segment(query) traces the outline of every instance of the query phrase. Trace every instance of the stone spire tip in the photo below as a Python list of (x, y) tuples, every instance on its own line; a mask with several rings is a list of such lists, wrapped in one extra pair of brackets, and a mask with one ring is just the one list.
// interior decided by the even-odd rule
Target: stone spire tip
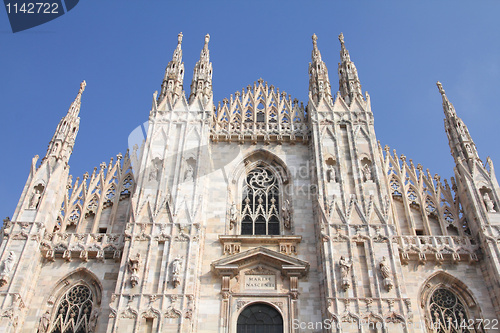
[(208, 44), (210, 40), (210, 35), (208, 34), (206, 34), (205, 39), (205, 45), (209, 45)]
[(81, 95), (85, 89), (86, 85), (86, 81), (84, 80), (83, 80), (80, 85), (80, 87), (79, 94)]
[(444, 90), (442, 85), (440, 81), (437, 81), (436, 84), (438, 88), (440, 93), (442, 94), (440, 95), (445, 95), (445, 90)]
[(338, 38), (342, 45), (343, 43), (344, 45), (344, 36), (342, 32), (341, 32), (339, 36), (338, 37)]
[(182, 41), (183, 35), (181, 31), (178, 35), (178, 44), (182, 44)]

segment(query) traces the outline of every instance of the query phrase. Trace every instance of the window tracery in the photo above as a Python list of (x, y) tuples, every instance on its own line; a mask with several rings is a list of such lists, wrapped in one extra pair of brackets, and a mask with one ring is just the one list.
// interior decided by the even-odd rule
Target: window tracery
[(436, 214), (436, 206), (432, 200), (428, 197), (426, 199), (426, 210), (429, 215), (435, 216)]
[(85, 285), (80, 284), (71, 288), (60, 300), (50, 332), (53, 333), (89, 333), (93, 332), (95, 324), (95, 317), (97, 312), (93, 311), (93, 298), (92, 291)]
[(390, 181), (390, 186), (393, 197), (402, 197), (401, 188), (401, 187), (398, 181), (393, 177), (392, 177)]
[(471, 332), (467, 327), (468, 323), (467, 314), (466, 310), (459, 298), (451, 291), (445, 288), (440, 288), (435, 290), (431, 297), (430, 302), (429, 309), (431, 317), (432, 327), (434, 328), (434, 332), (441, 333), (459, 333)]
[(132, 175), (128, 174), (123, 181), (122, 186), (122, 190), (120, 194), (122, 196), (129, 197), (131, 194), (133, 184), (133, 180)]
[(247, 174), (243, 191), (241, 211), (241, 235), (279, 235), (280, 229), (280, 220), (279, 183), (277, 178), (271, 171), (264, 167), (256, 167)]

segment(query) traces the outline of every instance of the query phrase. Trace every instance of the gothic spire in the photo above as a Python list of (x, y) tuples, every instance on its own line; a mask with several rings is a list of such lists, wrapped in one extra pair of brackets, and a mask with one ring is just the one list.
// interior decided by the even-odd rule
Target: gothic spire
[(168, 64), (165, 71), (165, 75), (161, 87), (161, 92), (158, 98), (159, 103), (168, 95), (173, 98), (178, 97), (182, 92), (183, 88), (184, 66), (182, 59), (182, 48), (181, 50), (182, 38), (183, 37), (182, 32), (178, 34), (178, 43), (176, 48), (173, 54), (172, 60)]
[(349, 53), (345, 46), (343, 33), (339, 34), (339, 40), (341, 44), (341, 49), (340, 53), (341, 61), (338, 66), (339, 80), (339, 90), (341, 95), (344, 99), (347, 104), (349, 104), (358, 96), (363, 99), (361, 87), (356, 67), (350, 58)]
[(466, 162), (470, 169), (473, 165), (469, 162), (480, 161), (476, 147), (470, 135), (467, 127), (463, 121), (458, 117), (452, 104), (448, 99), (441, 83), (438, 80), (437, 85), (442, 97), (443, 104), (443, 108), (445, 115), (445, 128), (449, 141), (451, 152), (456, 164), (460, 162)]
[(205, 37), (204, 47), (203, 48), (200, 55), (200, 59), (195, 65), (191, 87), (191, 93), (189, 101), (192, 102), (196, 96), (200, 96), (205, 102), (212, 97), (212, 65), (209, 54), (208, 43), (210, 39), (210, 35), (208, 33)]
[(309, 65), (309, 74), (310, 78), (309, 85), (309, 91), (312, 98), (315, 103), (318, 103), (322, 98), (326, 98), (327, 100), (331, 100), (331, 86), (329, 81), (328, 70), (325, 64), (321, 58), (321, 54), (317, 46), (317, 37), (314, 33), (312, 37), (313, 44), (312, 61)]
[(58, 126), (52, 139), (49, 143), (47, 151), (44, 160), (53, 157), (56, 159), (62, 159), (67, 162), (72, 152), (76, 136), (78, 132), (80, 119), (79, 117), (79, 113), (81, 105), (81, 97), (86, 85), (86, 81), (83, 81), (80, 85), (80, 89), (75, 99), (70, 106), (66, 116), (62, 118), (58, 125)]

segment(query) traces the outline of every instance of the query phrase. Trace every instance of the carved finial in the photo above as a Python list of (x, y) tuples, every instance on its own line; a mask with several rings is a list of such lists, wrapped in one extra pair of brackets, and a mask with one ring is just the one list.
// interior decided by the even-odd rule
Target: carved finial
[(258, 82), (261, 86), (262, 85), (264, 81), (261, 77), (260, 79), (259, 77)]
[(313, 44), (314, 47), (317, 47), (317, 39), (318, 39), (316, 35), (317, 34), (313, 34), (312, 36)]
[(182, 44), (182, 41), (183, 35), (181, 31), (178, 35), (178, 44)]
[(80, 87), (79, 94), (81, 95), (85, 89), (86, 85), (86, 81), (84, 79), (80, 85)]
[(210, 40), (210, 36), (211, 35), (207, 34), (205, 36), (205, 46), (208, 46), (208, 44)]
[(442, 85), (441, 82), (437, 81), (436, 85), (437, 85), (438, 88), (440, 93), (443, 95), (445, 95), (445, 90), (444, 90)]
[(344, 45), (344, 36), (342, 32), (341, 32), (339, 36), (338, 37), (338, 38), (342, 45), (343, 43)]

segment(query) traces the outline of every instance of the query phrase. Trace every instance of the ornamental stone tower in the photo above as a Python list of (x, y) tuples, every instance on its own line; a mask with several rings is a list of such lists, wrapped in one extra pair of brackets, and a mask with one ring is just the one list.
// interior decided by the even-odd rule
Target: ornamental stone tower
[(261, 79), (214, 105), (208, 34), (205, 38), (199, 61), (195, 64), (189, 96), (184, 92), (181, 32), (172, 59), (168, 63), (159, 93), (154, 92), (145, 141), (74, 181), (69, 174), (69, 160), (79, 127), (79, 113), (85, 80), (65, 117), (60, 121), (43, 160), (33, 159), (29, 176), (13, 217), (4, 221), (0, 246), (0, 332), (77, 333), (202, 332), (482, 332), (499, 330), (500, 288), (499, 248), (500, 232), (500, 190), (490, 158), (484, 166), (468, 130), (438, 82), (445, 114), (445, 128), (456, 167), (450, 183), (377, 142), (374, 127), (374, 118), (368, 93), (363, 94), (357, 69), (340, 34), (339, 89), (333, 96), (329, 75), (314, 34), (307, 106)]

